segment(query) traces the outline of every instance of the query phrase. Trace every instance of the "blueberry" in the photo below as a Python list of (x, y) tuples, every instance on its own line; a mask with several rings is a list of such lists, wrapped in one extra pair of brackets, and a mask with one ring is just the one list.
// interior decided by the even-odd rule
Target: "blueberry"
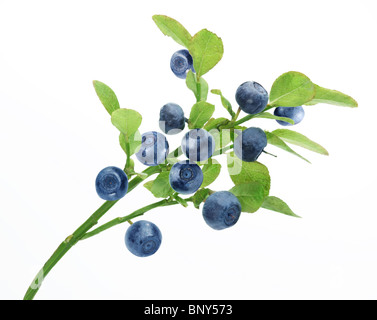
[(251, 162), (256, 161), (264, 149), (267, 145), (267, 138), (265, 132), (259, 128), (252, 127), (243, 131), (235, 140), (234, 145), (234, 149), (236, 156), (242, 160), (247, 162)]
[(214, 193), (207, 198), (204, 204), (202, 211), (203, 217), (206, 223), (212, 228), (216, 230), (220, 230), (231, 227), (236, 224), (240, 216), (241, 212), (241, 205), (237, 197), (230, 192), (226, 191), (221, 191)]
[(98, 173), (95, 184), (97, 193), (102, 199), (109, 201), (115, 201), (120, 199), (126, 195), (128, 188), (128, 178), (125, 172), (119, 168), (112, 166), (105, 168)]
[(215, 141), (212, 135), (207, 131), (203, 129), (193, 129), (186, 133), (181, 142), (181, 146), (182, 152), (186, 155), (188, 159), (193, 162), (198, 161), (204, 161), (211, 157), (215, 149)]
[[(284, 117), (292, 119), (295, 123), (296, 124), (300, 123), (303, 119), (305, 115), (305, 112), (302, 106), (297, 106), (299, 107), (277, 107), (274, 112), (274, 115), (281, 117)], [(280, 125), (287, 126), (291, 126), (293, 125), (289, 123), (284, 121), (277, 120), (277, 121)]]
[(170, 63), (170, 67), (173, 72), (178, 78), (185, 79), (186, 75), (190, 68), (193, 72), (195, 72), (193, 66), (193, 60), (188, 50), (184, 49), (178, 51), (173, 54)]
[(166, 138), (163, 134), (153, 131), (142, 134), (141, 139), (141, 146), (139, 150), (136, 154), (137, 159), (142, 163), (148, 166), (155, 166), (160, 164), (164, 162), (169, 152), (169, 145)]
[(153, 255), (159, 248), (161, 244), (162, 238), (161, 232), (158, 227), (154, 224), (149, 221), (141, 220), (132, 224), (127, 230), (125, 236), (125, 242), (126, 246), (130, 252), (139, 257), (145, 257)]
[(170, 171), (169, 178), (170, 184), (173, 190), (179, 193), (184, 194), (190, 194), (195, 193), (199, 189), (202, 184), (203, 180), (203, 173), (201, 169), (198, 165), (194, 163), (190, 163), (189, 159), (177, 163), (173, 165)]
[(159, 126), (162, 131), (167, 134), (176, 134), (182, 131), (185, 126), (185, 122), (184, 113), (182, 109), (179, 105), (172, 103), (168, 103), (161, 108), (160, 113)]
[(235, 97), (237, 102), (240, 107), (245, 113), (252, 114), (256, 114), (264, 110), (267, 105), (269, 97), (267, 91), (258, 83), (253, 81), (249, 81), (244, 83), (239, 86), (236, 92), (236, 96)]

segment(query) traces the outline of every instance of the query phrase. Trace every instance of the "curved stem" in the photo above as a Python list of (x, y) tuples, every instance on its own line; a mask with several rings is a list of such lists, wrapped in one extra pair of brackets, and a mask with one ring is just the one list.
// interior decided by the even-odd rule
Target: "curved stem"
[[(74, 233), (66, 238), (59, 246), (53, 254), (47, 261), (42, 268), (38, 273), (29, 287), (24, 297), (24, 300), (32, 300), (35, 296), (41, 286), (44, 279), (52, 269), (60, 260), (77, 242), (81, 240), (84, 235), (94, 226), (97, 224), (99, 219), (119, 201), (106, 201), (103, 205), (90, 216)], [(128, 189), (128, 193), (130, 192), (145, 179), (150, 176), (156, 173), (161, 172), (162, 168), (157, 166), (158, 167), (150, 167), (142, 172), (146, 174), (145, 178), (136, 177), (130, 181)]]
[(110, 228), (128, 221), (134, 218), (142, 215), (148, 211), (158, 207), (162, 207), (179, 204), (178, 203), (177, 201), (169, 201), (165, 199), (164, 200), (157, 202), (151, 204), (139, 209), (128, 215), (123, 217), (119, 217), (114, 219), (103, 225), (90, 232), (86, 233), (80, 240), (84, 240), (96, 235)]

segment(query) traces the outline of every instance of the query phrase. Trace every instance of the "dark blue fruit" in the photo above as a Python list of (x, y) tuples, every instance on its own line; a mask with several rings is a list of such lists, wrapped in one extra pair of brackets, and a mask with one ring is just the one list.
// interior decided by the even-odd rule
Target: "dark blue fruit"
[(204, 161), (211, 157), (215, 149), (215, 141), (212, 135), (207, 131), (203, 129), (193, 129), (186, 133), (181, 142), (181, 146), (182, 152), (186, 155), (188, 159), (193, 162), (198, 161)]
[(203, 173), (201, 169), (198, 165), (194, 163), (190, 163), (187, 159), (186, 161), (182, 161), (177, 163), (173, 165), (170, 171), (169, 178), (170, 184), (173, 190), (179, 193), (184, 194), (191, 194), (196, 192), (200, 187), (203, 181)]
[(170, 135), (179, 133), (184, 129), (185, 125), (185, 120), (184, 113), (182, 109), (179, 105), (172, 103), (168, 103), (161, 108), (160, 113), (159, 125), (161, 130), (165, 133)]
[[(295, 123), (295, 125), (301, 122), (305, 116), (305, 112), (302, 106), (297, 106), (299, 107), (277, 107), (274, 112), (274, 115), (281, 117), (284, 117), (292, 119)], [(289, 123), (284, 121), (278, 120), (277, 121), (280, 125), (287, 126), (291, 126), (293, 125)]]
[(240, 107), (245, 113), (252, 114), (256, 114), (262, 112), (266, 107), (268, 102), (269, 96), (267, 92), (259, 83), (252, 81), (248, 81), (239, 86), (236, 92), (236, 96), (235, 97), (237, 102)]
[(226, 191), (221, 191), (214, 193), (207, 198), (204, 204), (202, 211), (203, 217), (206, 223), (212, 228), (216, 230), (220, 230), (228, 228), (236, 224), (240, 216), (241, 212), (241, 205), (237, 197), (230, 192)]
[(178, 51), (173, 54), (171, 58), (170, 65), (172, 72), (178, 77), (185, 80), (187, 72), (191, 69), (194, 73), (193, 63), (193, 59), (188, 50), (184, 49)]
[(245, 130), (235, 139), (234, 146), (234, 151), (237, 157), (243, 161), (250, 162), (256, 161), (264, 149), (267, 145), (267, 138), (265, 132), (259, 128), (252, 127)]
[(153, 131), (142, 134), (141, 139), (141, 146), (139, 150), (136, 154), (137, 159), (142, 163), (148, 166), (155, 166), (160, 164), (164, 162), (169, 152), (169, 145), (166, 138), (163, 134)]
[(125, 242), (126, 246), (130, 252), (139, 257), (145, 257), (153, 255), (159, 248), (161, 244), (162, 238), (161, 232), (158, 227), (154, 224), (149, 221), (141, 220), (132, 224), (127, 230), (125, 237)]
[(127, 192), (128, 188), (128, 178), (125, 172), (119, 168), (112, 166), (102, 169), (97, 176), (95, 184), (97, 193), (102, 199), (109, 201), (113, 201), (118, 200), (125, 196)]

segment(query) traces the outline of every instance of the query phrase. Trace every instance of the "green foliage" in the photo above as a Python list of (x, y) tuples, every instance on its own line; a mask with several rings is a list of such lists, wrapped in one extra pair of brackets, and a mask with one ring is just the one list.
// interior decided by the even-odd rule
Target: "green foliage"
[(228, 112), (232, 118), (235, 116), (235, 112), (233, 111), (231, 103), (224, 97), (221, 91), (217, 89), (213, 89), (212, 91), (211, 89), (211, 93), (215, 94), (220, 96), (221, 100), (221, 102), (224, 107)]
[(111, 116), (111, 120), (113, 124), (119, 131), (125, 135), (126, 142), (130, 140), (129, 139), (138, 129), (142, 121), (142, 117), (137, 111), (130, 109), (118, 109), (113, 112)]
[(315, 95), (315, 86), (308, 77), (301, 73), (292, 71), (284, 74), (277, 78), (273, 84), (270, 93), (270, 105), (272, 106), (293, 107), (300, 106), (312, 100)]
[(194, 66), (198, 79), (203, 75), (212, 69), (221, 59), (223, 55), (224, 51), (222, 40), (215, 34), (205, 29), (203, 29), (193, 36), (190, 42), (189, 47), (189, 51), (193, 58)]
[(210, 189), (204, 188), (203, 189), (199, 189), (194, 195), (192, 198), (193, 203), (195, 208), (199, 209), (201, 203), (203, 203), (210, 194), (211, 193)]
[(265, 198), (263, 203), (261, 207), (270, 210), (284, 214), (290, 216), (298, 218), (300, 218), (300, 216), (296, 215), (289, 207), (284, 201), (276, 197), (270, 196)]
[(118, 100), (113, 90), (105, 84), (99, 81), (95, 80), (94, 79), (93, 84), (93, 85), (98, 96), (103, 105), (109, 114), (112, 115), (112, 112), (119, 109), (120, 107)]
[[(133, 155), (133, 154), (137, 153), (138, 149), (141, 144), (141, 135), (138, 129), (136, 132), (129, 137), (129, 156)], [(120, 133), (119, 138), (119, 142), (121, 147), (126, 154), (128, 153), (127, 146), (126, 136), (122, 133)]]
[(144, 186), (145, 187), (157, 198), (166, 198), (172, 195), (173, 195), (174, 191), (171, 187), (169, 181), (169, 172), (162, 172), (157, 176), (155, 180), (145, 183)]
[(254, 116), (254, 118), (261, 118), (277, 120), (284, 121), (289, 123), (293, 125), (295, 124), (293, 120), (289, 118), (282, 117), (276, 116), (267, 112), (263, 112)]
[(179, 44), (188, 48), (192, 37), (191, 36), (189, 32), (177, 21), (174, 19), (164, 15), (154, 15), (152, 18), (161, 31), (167, 36), (169, 36)]
[(262, 205), (265, 198), (265, 188), (260, 183), (256, 182), (250, 182), (248, 183), (235, 185), (230, 191), (237, 197), (241, 204), (242, 212), (253, 213), (257, 211)]
[(313, 105), (321, 103), (334, 105), (338, 106), (349, 107), (353, 108), (358, 107), (358, 103), (351, 97), (345, 94), (335, 90), (326, 89), (321, 87), (317, 85), (315, 85), (316, 92), (314, 97), (311, 101), (306, 103), (306, 105)]
[(201, 186), (201, 188), (207, 187), (208, 186), (216, 180), (219, 175), (221, 171), (221, 167), (220, 163), (216, 160), (215, 159), (211, 159), (208, 163), (204, 165), (202, 169), (203, 175), (203, 182)]
[(189, 122), (189, 129), (191, 129), (202, 128), (206, 122), (210, 119), (215, 110), (215, 106), (209, 103), (204, 101), (200, 101), (193, 105), (193, 106), (190, 113)]
[(311, 140), (305, 136), (297, 132), (291, 130), (285, 129), (277, 129), (271, 133), (288, 143), (290, 143), (301, 147), (320, 154), (325, 155), (329, 155), (328, 151), (323, 147), (317, 143)]
[(190, 70), (189, 70), (186, 77), (186, 84), (189, 89), (193, 92), (198, 103), (200, 101), (205, 101), (207, 100), (208, 92), (208, 83), (201, 77), (198, 81), (194, 73)]

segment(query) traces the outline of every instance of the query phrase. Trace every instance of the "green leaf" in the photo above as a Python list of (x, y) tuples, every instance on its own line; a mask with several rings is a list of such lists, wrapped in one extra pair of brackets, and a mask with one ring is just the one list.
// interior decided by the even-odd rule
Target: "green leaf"
[[(129, 157), (130, 156), (137, 152), (139, 147), (141, 144), (141, 135), (138, 129), (134, 134), (129, 137), (130, 153)], [(122, 133), (120, 133), (119, 137), (119, 141), (120, 145), (126, 154), (127, 154), (126, 139), (125, 135)]]
[(228, 119), (221, 117), (219, 118), (212, 118), (205, 124), (204, 128), (205, 130), (210, 131), (217, 128), (217, 127), (221, 125), (225, 125), (229, 123), (230, 121)]
[(174, 19), (164, 15), (154, 15), (152, 18), (161, 31), (162, 31), (164, 35), (172, 37), (177, 43), (189, 49), (189, 45), (192, 38), (190, 34), (184, 27), (182, 27), (184, 26)]
[(261, 208), (263, 208), (281, 213), (294, 217), (298, 218), (302, 218), (301, 217), (295, 214), (284, 201), (276, 197), (270, 196), (265, 198)]
[(205, 29), (203, 29), (196, 34), (191, 40), (189, 47), (189, 51), (193, 57), (194, 67), (198, 78), (199, 78), (213, 68), (221, 59), (224, 51), (223, 47), (223, 43), (221, 39), (215, 34)]
[(279, 117), (274, 115), (267, 112), (262, 112), (262, 113), (255, 115), (254, 118), (262, 118), (278, 120), (287, 122), (293, 125), (296, 123), (292, 120), (292, 119), (284, 117)]
[(98, 96), (101, 102), (109, 114), (112, 115), (112, 112), (119, 109), (120, 107), (118, 100), (113, 90), (105, 84), (99, 81), (95, 80), (94, 79), (93, 84), (93, 85)]
[(307, 162), (309, 163), (311, 162), (297, 153), (292, 149), (282, 140), (277, 136), (269, 132), (265, 131), (267, 138), (268, 143), (286, 151), (295, 155)]
[(243, 184), (239, 184), (233, 187), (230, 191), (232, 193), (237, 197), (241, 204), (242, 212), (246, 212), (251, 213), (256, 212), (262, 205), (265, 197), (264, 188), (260, 183), (256, 182), (251, 182)]
[(248, 183), (255, 182), (259, 184), (263, 187), (264, 192), (264, 196), (268, 196), (270, 188), (271, 180), (267, 167), (262, 164), (258, 162), (244, 162), (237, 157), (232, 151), (231, 153), (227, 154), (227, 159), (228, 171), (231, 179), (235, 185), (243, 184)]
[(211, 93), (215, 94), (220, 96), (222, 104), (231, 116), (233, 118), (235, 116), (235, 112), (233, 111), (231, 103), (224, 97), (221, 91), (217, 89), (213, 89), (212, 91), (211, 89)]
[(284, 74), (279, 77), (273, 84), (270, 93), (270, 105), (272, 106), (293, 107), (300, 106), (312, 100), (315, 94), (315, 86), (308, 77), (301, 73), (292, 71)]
[(186, 84), (189, 89), (193, 92), (195, 96), (197, 101), (206, 101), (208, 96), (209, 86), (208, 88), (208, 83), (201, 77), (198, 82), (196, 77), (194, 73), (190, 70), (188, 71), (186, 78)]
[(150, 190), (155, 197), (160, 198), (166, 198), (172, 195), (173, 195), (174, 191), (171, 187), (170, 185), (169, 178), (169, 172), (166, 171), (161, 173), (157, 176), (155, 180), (147, 182), (147, 183), (143, 185), (149, 190)]
[(141, 123), (142, 119), (142, 117), (137, 111), (130, 109), (118, 109), (113, 112), (111, 116), (111, 120), (114, 126), (121, 132), (126, 136), (126, 141), (134, 134), (139, 127)]
[(205, 201), (205, 200), (210, 194), (210, 190), (205, 188), (201, 189), (199, 189), (194, 195), (192, 198), (193, 203), (195, 208), (198, 209), (199, 209), (201, 203)]
[(189, 122), (189, 129), (191, 129), (202, 128), (206, 122), (210, 119), (215, 110), (215, 106), (211, 104), (204, 101), (200, 101), (193, 105), (193, 106), (190, 113)]
[(315, 85), (316, 91), (316, 93), (314, 97), (311, 101), (306, 103), (306, 105), (313, 105), (321, 103), (335, 105), (339, 106), (355, 108), (358, 107), (358, 103), (351, 97), (345, 94), (335, 90), (332, 90), (321, 87), (317, 85)]
[(218, 164), (218, 160), (212, 159), (209, 163), (205, 164), (202, 169), (203, 175), (203, 182), (201, 186), (201, 188), (207, 187), (209, 185), (215, 181), (219, 175), (221, 171), (221, 166), (219, 162)]
[(329, 155), (328, 151), (323, 147), (317, 143), (311, 140), (305, 136), (297, 132), (291, 130), (285, 129), (278, 129), (271, 132), (275, 135), (286, 142), (289, 143), (299, 146), (314, 152), (324, 155)]

